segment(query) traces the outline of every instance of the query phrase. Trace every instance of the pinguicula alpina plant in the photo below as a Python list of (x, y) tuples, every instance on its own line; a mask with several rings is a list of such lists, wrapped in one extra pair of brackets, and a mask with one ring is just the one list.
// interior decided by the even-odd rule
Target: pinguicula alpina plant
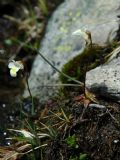
[(11, 60), (8, 65), (9, 70), (10, 68), (10, 73), (11, 77), (15, 77), (13, 78), (17, 77), (17, 74), (19, 70), (23, 70), (24, 71), (23, 76), (25, 77), (26, 83), (28, 90), (32, 103), (31, 113), (33, 116), (34, 112), (34, 103), (32, 93), (31, 93), (28, 81), (28, 75), (26, 71), (26, 69), (22, 61), (18, 60), (20, 61)]
[(13, 77), (17, 77), (17, 73), (19, 70), (23, 70), (24, 69), (24, 65), (23, 65), (22, 61), (17, 61), (13, 60), (9, 62), (8, 67), (10, 70), (10, 75)]
[(86, 46), (91, 46), (92, 44), (91, 32), (85, 29), (86, 30), (77, 29), (79, 30), (74, 31), (72, 34), (72, 35), (77, 36), (82, 36), (82, 37), (85, 41), (86, 42)]

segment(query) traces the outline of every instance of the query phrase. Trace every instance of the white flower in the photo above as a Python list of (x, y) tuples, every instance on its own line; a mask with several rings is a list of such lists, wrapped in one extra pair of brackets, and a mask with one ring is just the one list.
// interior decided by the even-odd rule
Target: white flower
[(91, 35), (91, 33), (89, 31), (85, 30), (84, 30), (79, 29), (75, 31), (71, 34), (74, 35), (78, 36), (76, 35), (81, 36), (82, 36), (88, 45), (89, 44), (92, 42)]
[(71, 34), (74, 35), (79, 35), (86, 39), (88, 38), (88, 36), (86, 32), (86, 31), (79, 29), (75, 31)]
[(17, 76), (17, 72), (21, 69), (24, 69), (24, 67), (21, 61), (15, 61), (13, 60), (8, 64), (8, 68), (10, 68), (10, 74), (12, 77), (16, 77)]

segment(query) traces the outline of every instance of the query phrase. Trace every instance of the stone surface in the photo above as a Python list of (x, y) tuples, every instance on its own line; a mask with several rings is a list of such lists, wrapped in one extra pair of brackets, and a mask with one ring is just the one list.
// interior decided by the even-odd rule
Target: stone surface
[[(60, 69), (66, 62), (78, 54), (80, 54), (85, 45), (83, 38), (78, 36), (72, 36), (72, 32), (78, 29), (86, 29), (90, 30), (92, 34), (92, 38), (93, 42), (104, 44), (108, 38), (113, 39), (115, 36), (118, 29), (118, 24), (117, 19), (119, 4), (120, 0), (115, 0), (117, 1), (111, 0), (107, 1), (103, 0), (96, 1), (96, 0), (67, 0), (59, 6), (53, 14), (47, 26), (46, 32), (41, 44), (40, 50), (56, 67)], [(53, 94), (55, 90), (49, 90), (45, 87), (41, 87), (42, 85), (47, 84), (54, 84), (58, 82), (58, 73), (50, 66), (38, 55), (35, 60), (31, 73), (29, 80), (29, 82), (32, 94), (40, 98), (42, 95), (42, 98)], [(28, 95), (27, 89), (24, 94), (25, 98)]]
[[(86, 76), (86, 87), (92, 91), (92, 92), (96, 93), (101, 96), (106, 97), (110, 99), (115, 100), (120, 102), (120, 57), (119, 52), (120, 54), (120, 48), (119, 51), (115, 58), (115, 55), (108, 64), (100, 66), (88, 72)], [(114, 55), (114, 52), (113, 53)]]

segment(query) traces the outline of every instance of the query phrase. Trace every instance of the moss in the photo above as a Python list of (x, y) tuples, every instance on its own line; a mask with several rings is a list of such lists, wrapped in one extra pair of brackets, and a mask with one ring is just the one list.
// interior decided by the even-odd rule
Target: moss
[[(105, 55), (106, 55), (111, 52), (112, 49), (111, 46), (106, 46), (108, 47), (104, 46), (92, 45), (92, 47), (88, 46), (90, 47), (84, 48), (86, 49), (82, 52), (83, 53), (76, 56), (63, 66), (62, 71), (64, 73), (78, 80), (83, 81), (84, 81), (85, 76), (86, 72), (87, 71), (92, 69), (98, 66), (99, 65), (104, 63), (104, 59)], [(60, 74), (60, 79), (62, 83), (74, 83), (71, 80), (67, 78)]]

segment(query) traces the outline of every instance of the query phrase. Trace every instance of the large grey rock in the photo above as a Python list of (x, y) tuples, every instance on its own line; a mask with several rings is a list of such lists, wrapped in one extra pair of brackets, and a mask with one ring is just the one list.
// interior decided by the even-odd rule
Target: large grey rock
[[(84, 40), (80, 37), (74, 37), (72, 36), (72, 32), (78, 29), (83, 29), (85, 28), (91, 31), (92, 35), (92, 38), (93, 42), (98, 43), (104, 44), (109, 36), (111, 40), (112, 39), (114, 38), (118, 29), (118, 24), (117, 19), (119, 4), (120, 0), (111, 0), (107, 1), (103, 0), (96, 1), (97, 0), (67, 0), (59, 6), (53, 14), (50, 20), (49, 21), (46, 31), (46, 33), (41, 44), (40, 49), (41, 53), (49, 59), (54, 65), (56, 67), (60, 69), (66, 62), (78, 54), (80, 54), (85, 45), (85, 44)], [(51, 91), (45, 88), (47, 87), (41, 87), (42, 85), (47, 84), (54, 84), (58, 82), (58, 73), (50, 66), (38, 55), (35, 60), (31, 73), (29, 80), (31, 91), (34, 96), (37, 96), (42, 99), (48, 95), (49, 97), (49, 94), (53, 95), (54, 91), (54, 90), (50, 92)], [(25, 96), (29, 95), (27, 91), (25, 91), (24, 96)]]
[(98, 67), (90, 71), (86, 74), (86, 87), (93, 92), (96, 93), (101, 96), (106, 97), (110, 99), (110, 98), (112, 99), (120, 102), (120, 54), (119, 56), (120, 51), (120, 47), (119, 46), (119, 50), (116, 55), (116, 49), (114, 53), (112, 54), (116, 56), (113, 56), (113, 57), (109, 63)]

